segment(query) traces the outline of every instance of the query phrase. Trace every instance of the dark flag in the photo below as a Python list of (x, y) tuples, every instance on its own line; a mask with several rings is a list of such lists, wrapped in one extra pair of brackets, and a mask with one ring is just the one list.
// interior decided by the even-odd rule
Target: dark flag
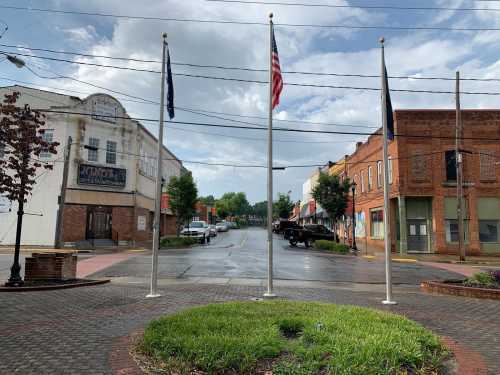
[(174, 91), (172, 75), (171, 68), (170, 57), (168, 47), (167, 50), (167, 84), (167, 109), (169, 116), (170, 119), (173, 119), (175, 115), (174, 108)]
[(387, 124), (387, 136), (388, 140), (394, 140), (394, 128), (393, 111), (392, 106), (389, 89), (388, 80), (387, 70), (385, 66), (384, 65), (385, 78), (384, 76), (385, 84), (386, 108)]
[(271, 66), (272, 72), (272, 107), (273, 109), (279, 104), (280, 100), (280, 95), (282, 91), (283, 87), (283, 81), (281, 72), (277, 46), (274, 34), (274, 28), (272, 28), (272, 68)]

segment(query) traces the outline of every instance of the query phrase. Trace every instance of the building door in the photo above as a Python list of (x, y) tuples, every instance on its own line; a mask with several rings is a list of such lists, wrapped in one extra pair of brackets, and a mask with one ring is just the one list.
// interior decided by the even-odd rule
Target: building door
[(111, 221), (112, 217), (111, 213), (112, 211), (111, 207), (93, 206), (95, 207), (89, 207), (88, 212), (87, 239), (111, 239)]
[(407, 223), (408, 227), (407, 229), (408, 239), (408, 251), (424, 252), (428, 252), (428, 225), (426, 219), (407, 219)]

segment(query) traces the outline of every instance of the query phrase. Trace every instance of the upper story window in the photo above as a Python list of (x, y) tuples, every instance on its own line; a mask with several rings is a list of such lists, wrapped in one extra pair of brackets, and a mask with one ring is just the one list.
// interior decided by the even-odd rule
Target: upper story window
[(392, 184), (393, 182), (393, 160), (391, 156), (389, 156), (388, 159), (388, 170), (389, 184)]
[(368, 171), (368, 191), (371, 191), (373, 187), (372, 178), (372, 166), (369, 166)]
[(496, 175), (495, 152), (488, 150), (480, 150), (480, 181), (496, 181)]
[(99, 139), (97, 138), (93, 138), (91, 137), (90, 136), (88, 144), (94, 149), (88, 149), (88, 161), (97, 162), (98, 162), (98, 157)]
[(455, 181), (457, 180), (456, 167), (456, 155), (455, 150), (447, 150), (449, 151), (445, 151), (445, 162), (446, 180), (449, 181)]
[(360, 180), (361, 178), (361, 192), (364, 193), (365, 191), (365, 175), (364, 171), (361, 171)]
[(378, 188), (381, 188), (383, 184), (382, 183), (383, 180), (382, 175), (382, 163), (383, 162), (379, 161), (377, 163), (377, 184)]
[(413, 153), (411, 160), (411, 167), (412, 179), (415, 181), (424, 181), (428, 179), (428, 171), (429, 169), (427, 165), (427, 157), (422, 150), (418, 150)]
[(106, 154), (106, 163), (109, 164), (116, 164), (116, 159), (117, 143), (113, 141), (107, 141)]
[[(54, 129), (45, 129), (43, 133), (42, 132), (41, 137), (45, 142), (49, 143), (52, 143), (53, 141)], [(40, 154), (40, 158), (47, 159), (47, 158), (51, 158), (52, 154), (47, 150), (49, 149), (44, 149)]]

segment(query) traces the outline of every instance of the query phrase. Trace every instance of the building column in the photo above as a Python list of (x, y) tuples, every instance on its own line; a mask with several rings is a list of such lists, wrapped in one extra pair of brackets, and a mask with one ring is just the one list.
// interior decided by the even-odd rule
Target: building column
[(406, 207), (406, 200), (404, 196), (398, 196), (398, 204), (400, 235), (400, 245), (399, 250), (402, 255), (407, 252), (408, 245), (407, 240), (407, 223), (406, 218), (407, 220)]

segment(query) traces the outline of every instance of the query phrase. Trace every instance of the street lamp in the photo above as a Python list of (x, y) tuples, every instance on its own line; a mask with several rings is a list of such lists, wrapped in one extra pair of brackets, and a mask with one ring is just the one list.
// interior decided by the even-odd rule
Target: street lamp
[(357, 251), (355, 231), (355, 197), (356, 183), (353, 181), (352, 185), (351, 183), (352, 197), (352, 239), (353, 237), (352, 244), (352, 249), (355, 251)]

